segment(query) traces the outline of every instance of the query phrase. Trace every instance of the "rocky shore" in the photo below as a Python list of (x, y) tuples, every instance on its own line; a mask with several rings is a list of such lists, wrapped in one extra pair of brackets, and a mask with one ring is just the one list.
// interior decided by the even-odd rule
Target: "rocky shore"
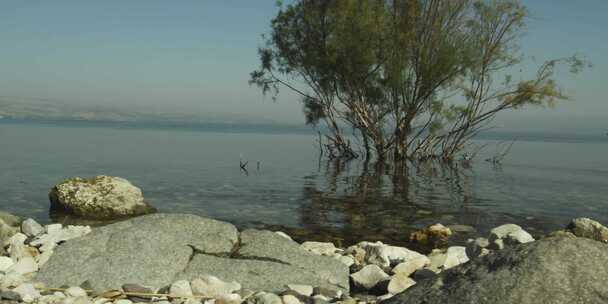
[(461, 246), (447, 246), (453, 231), (439, 223), (411, 234), (410, 241), (436, 248), (426, 255), (409, 249), (380, 242), (363, 241), (345, 248), (336, 247), (334, 243), (312, 242), (297, 243), (283, 232), (251, 229), (240, 231), (230, 223), (188, 214), (148, 214), (154, 209), (144, 202), (141, 191), (123, 179), (100, 177), (91, 179), (72, 179), (52, 188), (50, 196), (53, 206), (85, 216), (106, 218), (146, 214), (101, 227), (54, 224), (43, 226), (35, 221), (0, 212), (0, 303), (81, 303), (236, 304), (362, 304), (382, 302), (390, 304), (423, 303), (605, 303), (608, 297), (608, 228), (588, 218), (575, 219), (562, 229), (536, 240), (518, 225), (505, 224), (492, 229), (487, 238), (471, 239)]

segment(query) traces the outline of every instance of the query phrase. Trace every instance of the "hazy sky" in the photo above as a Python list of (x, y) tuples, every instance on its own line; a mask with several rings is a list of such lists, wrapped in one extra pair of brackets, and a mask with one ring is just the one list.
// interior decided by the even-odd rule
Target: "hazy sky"
[[(0, 5), (0, 96), (44, 98), (82, 104), (129, 105), (145, 106), (163, 111), (184, 111), (207, 114), (239, 114), (262, 119), (298, 123), (303, 122), (301, 107), (293, 96), (283, 94), (275, 104), (247, 83), (249, 72), (257, 67), (257, 48), (261, 42), (260, 35), (268, 30), (270, 20), (276, 12), (273, 0), (213, 1), (197, 0), (167, 1), (143, 0), (139, 1), (117, 0), (90, 1), (74, 0), (2, 1)], [(581, 75), (561, 77), (563, 86), (573, 99), (555, 110), (529, 112), (525, 114), (509, 115), (505, 122), (531, 121), (532, 117), (548, 122), (567, 115), (580, 118), (608, 119), (608, 57), (608, 0), (525, 0), (531, 13), (528, 32), (522, 43), (524, 53), (537, 58), (537, 65), (542, 59), (579, 54), (586, 56), (595, 66)]]

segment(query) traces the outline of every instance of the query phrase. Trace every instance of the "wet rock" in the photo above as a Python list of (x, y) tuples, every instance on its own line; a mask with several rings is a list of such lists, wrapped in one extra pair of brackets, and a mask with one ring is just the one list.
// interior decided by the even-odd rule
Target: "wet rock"
[(332, 256), (336, 253), (340, 251), (333, 243), (325, 242), (315, 242), (309, 241), (301, 244), (301, 248), (308, 251), (319, 255)]
[(529, 233), (522, 229), (522, 230), (515, 231), (511, 233), (507, 234), (507, 236), (503, 239), (506, 245), (514, 245), (527, 243), (535, 241), (535, 240)]
[(608, 242), (608, 228), (604, 226), (598, 222), (588, 218), (578, 218), (572, 220), (567, 227), (567, 231), (568, 230), (578, 237), (588, 238), (594, 240), (604, 242)]
[(392, 265), (394, 265), (414, 259), (424, 258), (424, 255), (406, 248), (394, 246), (386, 245), (380, 242), (373, 243), (367, 242), (362, 242), (356, 245), (365, 250), (365, 261), (369, 264), (374, 264), (383, 268), (388, 268)]
[(492, 242), (498, 239), (502, 239), (506, 238), (509, 234), (519, 231), (523, 230), (522, 229), (521, 227), (515, 224), (506, 224), (493, 228), (490, 232), (489, 241)]
[(429, 257), (424, 256), (414, 258), (396, 265), (392, 270), (392, 274), (402, 274), (406, 276), (409, 276), (417, 270), (422, 268), (430, 263)]
[(405, 275), (401, 273), (395, 275), (391, 278), (387, 287), (387, 290), (389, 293), (394, 295), (402, 292), (414, 285), (417, 283), (406, 275)]
[(583, 238), (574, 238), (553, 237), (515, 246), (509, 247), (463, 265), (443, 272), (434, 278), (421, 281), (404, 292), (386, 301), (385, 304), (421, 304), (458, 303), (525, 304), (548, 303), (560, 304), (573, 303), (604, 303), (608, 296), (608, 287), (605, 283), (605, 278), (608, 271), (608, 245)]
[(466, 255), (472, 258), (487, 254), (489, 252), (487, 248), (489, 246), (489, 242), (488, 239), (484, 238), (478, 238), (474, 240), (469, 240), (466, 245)]
[(447, 245), (448, 240), (452, 234), (451, 229), (443, 225), (438, 223), (430, 226), (422, 230), (417, 231), (410, 234), (410, 241), (416, 243), (424, 245), (432, 246), (433, 248), (442, 247)]
[(21, 231), (26, 235), (29, 237), (34, 237), (44, 232), (44, 228), (38, 223), (34, 220), (30, 218), (29, 218), (22, 222), (21, 227)]
[(192, 290), (195, 295), (199, 295), (209, 297), (216, 297), (221, 295), (230, 294), (237, 291), (241, 289), (241, 285), (237, 282), (225, 282), (214, 276), (207, 275), (193, 280), (191, 283)]
[(355, 287), (362, 289), (368, 290), (375, 286), (381, 281), (387, 280), (389, 277), (379, 266), (372, 264), (364, 267), (359, 271), (355, 273), (350, 276)]
[(133, 185), (128, 181), (122, 178), (105, 176), (96, 176), (98, 177), (88, 179), (76, 178), (69, 179), (59, 184), (52, 188), (49, 194), (52, 209), (63, 211), (85, 218), (100, 219), (111, 219), (129, 216), (140, 215), (154, 212), (156, 210), (145, 202), (141, 190)]
[(437, 273), (442, 271), (470, 261), (466, 253), (466, 248), (461, 246), (454, 246), (449, 248), (445, 251), (439, 250), (434, 250), (429, 256), (431, 262), (427, 268)]
[(170, 294), (175, 297), (191, 297), (193, 294), (190, 283), (186, 280), (181, 280), (174, 282), (170, 287)]

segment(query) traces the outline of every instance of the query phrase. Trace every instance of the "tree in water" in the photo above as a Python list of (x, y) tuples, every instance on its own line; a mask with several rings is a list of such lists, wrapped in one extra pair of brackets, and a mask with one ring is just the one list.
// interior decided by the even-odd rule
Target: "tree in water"
[(517, 44), (524, 30), (527, 11), (517, 0), (365, 0), (358, 1), (325, 0), (299, 0), (287, 6), (280, 5), (278, 15), (271, 21), (271, 30), (259, 52), (261, 66), (251, 73), (250, 83), (276, 98), (281, 89), (286, 88), (300, 94), (307, 123), (324, 130), (325, 146), (330, 156), (350, 159), (364, 153), (367, 158), (374, 154), (381, 161), (391, 157), (395, 161), (434, 158), (450, 161), (469, 148), (470, 140), (488, 125), (498, 113), (531, 105), (552, 105), (558, 100), (566, 98), (553, 79), (558, 65), (570, 66), (572, 72), (577, 72), (587, 64), (577, 57), (551, 59), (542, 64), (535, 75), (515, 81), (509, 73), (517, 69), (524, 59)]

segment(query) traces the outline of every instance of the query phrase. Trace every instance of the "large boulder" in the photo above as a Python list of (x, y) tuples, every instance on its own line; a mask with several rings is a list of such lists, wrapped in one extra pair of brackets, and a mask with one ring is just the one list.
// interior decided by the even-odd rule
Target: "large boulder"
[(608, 298), (608, 286), (605, 281), (608, 276), (608, 245), (603, 243), (582, 238), (549, 237), (541, 240), (511, 247), (476, 259), (466, 264), (446, 271), (435, 277), (420, 282), (403, 293), (383, 302), (387, 304), (432, 303), (484, 303), (499, 304), (516, 303), (520, 304), (535, 303), (605, 303)]
[(135, 218), (122, 222), (95, 229), (86, 236), (69, 241), (57, 247), (50, 259), (40, 270), (37, 279), (52, 287), (79, 285), (88, 280), (95, 289), (115, 289), (126, 283), (136, 283), (147, 286), (160, 287), (166, 286), (178, 280), (191, 280), (211, 275), (225, 282), (238, 281), (244, 289), (278, 292), (286, 289), (286, 284), (301, 284), (348, 291), (348, 268), (341, 262), (330, 257), (320, 256), (301, 249), (297, 243), (270, 231), (247, 230), (240, 233), (232, 224), (193, 215), (165, 214), (155, 214)]
[(83, 179), (78, 177), (66, 180), (52, 188), (49, 194), (52, 210), (64, 212), (85, 218), (100, 219), (111, 219), (145, 214), (154, 212), (156, 210), (145, 202), (141, 190), (133, 185), (125, 179), (117, 177), (101, 176), (88, 179)]

